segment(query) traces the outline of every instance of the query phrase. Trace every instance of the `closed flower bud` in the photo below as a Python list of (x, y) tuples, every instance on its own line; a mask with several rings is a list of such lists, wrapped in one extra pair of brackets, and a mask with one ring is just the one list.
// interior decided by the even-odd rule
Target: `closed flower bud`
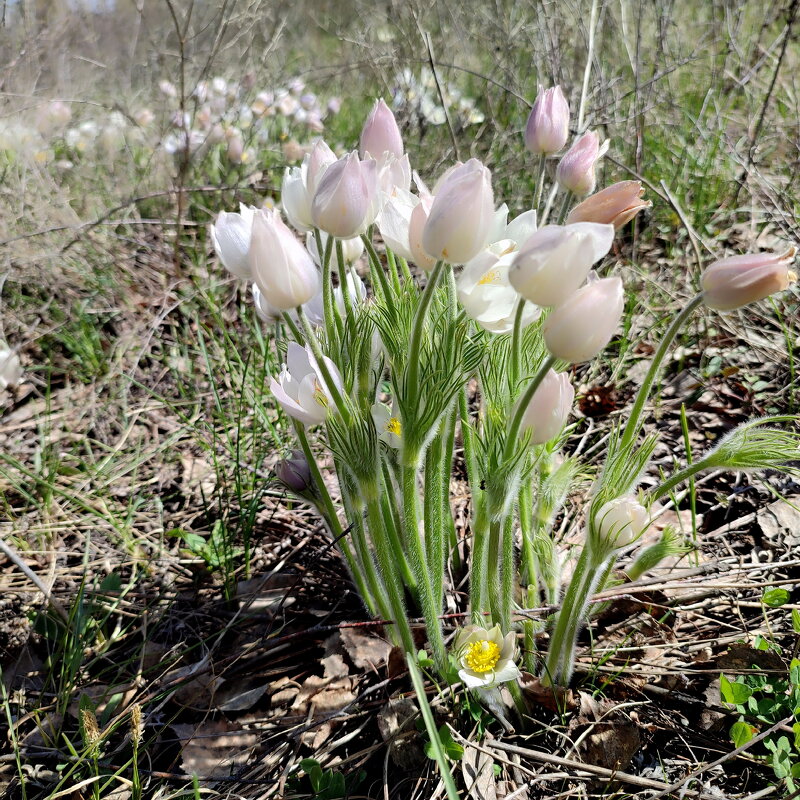
[(494, 203), (490, 172), (478, 159), (470, 159), (467, 163), (450, 173), (442, 183), (435, 196), (422, 235), (422, 247), (429, 256), (453, 264), (463, 264), (473, 258), (487, 245), (489, 233), (494, 219)]
[(556, 172), (556, 179), (560, 186), (578, 196), (584, 196), (590, 194), (595, 188), (595, 168), (598, 161), (607, 148), (606, 142), (601, 146), (597, 134), (593, 132), (587, 132), (577, 140), (562, 158), (558, 165)]
[(361, 134), (359, 152), (362, 158), (366, 158), (368, 154), (379, 160), (387, 153), (399, 158), (403, 156), (404, 148), (401, 134), (394, 115), (382, 98), (375, 103), (363, 127)]
[(524, 414), (522, 428), (531, 430), (531, 443), (542, 444), (551, 440), (559, 435), (571, 410), (574, 397), (574, 390), (566, 373), (557, 373), (551, 369), (547, 373), (534, 394)]
[(531, 302), (541, 306), (558, 306), (582, 285), (591, 270), (592, 265), (607, 254), (613, 241), (614, 230), (611, 225), (585, 222), (565, 226), (547, 225), (532, 234), (525, 242), (515, 257), (509, 273), (510, 283), (518, 293)]
[(296, 494), (300, 494), (308, 490), (311, 485), (311, 471), (307, 460), (302, 450), (295, 449), (291, 451), (290, 456), (279, 461), (275, 468), (277, 478), (285, 487)]
[(607, 224), (613, 224), (614, 228), (618, 229), (635, 217), (643, 209), (652, 206), (652, 202), (641, 199), (644, 189), (639, 181), (623, 181), (614, 184), (590, 196), (572, 209), (567, 218), (566, 223), (589, 222)]
[(625, 496), (607, 502), (595, 513), (593, 520), (594, 529), (604, 543), (615, 548), (625, 547), (636, 541), (648, 527), (650, 520), (650, 516), (646, 508), (633, 496)]
[(430, 194), (422, 194), (417, 204), (411, 212), (409, 221), (408, 236), (409, 247), (413, 261), (417, 266), (426, 271), (432, 270), (437, 260), (428, 255), (423, 246), (423, 235), (433, 203), (434, 199)]
[(555, 153), (562, 149), (566, 143), (569, 135), (569, 106), (559, 85), (545, 91), (540, 85), (537, 97), (527, 122), (525, 133), (525, 146), (531, 153), (546, 155)]
[(374, 160), (360, 161), (357, 153), (353, 152), (329, 166), (320, 180), (312, 201), (312, 218), (316, 227), (338, 238), (352, 238), (366, 231), (367, 227), (373, 222), (378, 211), (379, 195), (377, 164)]
[(572, 294), (547, 317), (543, 326), (545, 343), (550, 353), (557, 358), (572, 363), (581, 363), (591, 359), (603, 350), (618, 327), (625, 302), (621, 278), (613, 277), (590, 282)]
[(797, 280), (796, 274), (789, 269), (794, 260), (797, 250), (792, 246), (782, 254), (774, 253), (756, 253), (725, 258), (712, 263), (703, 274), (701, 281), (705, 305), (716, 310), (725, 311), (736, 309), (788, 288), (790, 283)]
[(253, 207), (240, 204), (240, 213), (220, 212), (215, 222), (209, 227), (215, 252), (225, 268), (232, 274), (243, 279), (251, 279), (251, 271), (248, 257), (253, 218), (257, 210)]
[(318, 292), (320, 280), (319, 274), (308, 251), (281, 219), (277, 209), (270, 212), (262, 210), (255, 214), (253, 221), (249, 258), (253, 278), (267, 303), (275, 308), (285, 311), (295, 308), (309, 301)]

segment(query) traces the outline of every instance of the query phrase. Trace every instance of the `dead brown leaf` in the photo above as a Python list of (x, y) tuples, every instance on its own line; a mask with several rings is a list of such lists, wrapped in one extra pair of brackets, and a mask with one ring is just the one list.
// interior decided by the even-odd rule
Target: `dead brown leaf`
[(249, 760), (258, 741), (257, 734), (242, 729), (224, 720), (217, 720), (196, 724), (176, 724), (170, 725), (182, 743), (182, 770), (189, 775), (195, 774), (201, 777), (228, 777), (234, 768), (246, 764)]

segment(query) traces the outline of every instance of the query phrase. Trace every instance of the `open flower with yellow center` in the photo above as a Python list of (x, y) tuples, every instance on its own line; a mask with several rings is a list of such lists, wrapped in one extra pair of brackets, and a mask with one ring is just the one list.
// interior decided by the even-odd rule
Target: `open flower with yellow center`
[(402, 424), (400, 419), (398, 410), (394, 402), (391, 410), (387, 405), (381, 403), (375, 403), (371, 408), (371, 414), (377, 430), (379, 439), (391, 447), (399, 449), (402, 445)]
[(512, 631), (504, 636), (498, 624), (489, 630), (472, 625), (462, 629), (456, 636), (454, 648), (460, 663), (459, 677), (468, 688), (484, 688), (519, 678), (521, 674), (514, 661), (517, 649), (515, 635)]

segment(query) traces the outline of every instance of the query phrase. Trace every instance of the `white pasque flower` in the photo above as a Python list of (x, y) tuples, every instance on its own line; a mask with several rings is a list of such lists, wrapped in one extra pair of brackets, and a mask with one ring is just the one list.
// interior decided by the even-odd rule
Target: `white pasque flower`
[[(491, 244), (475, 257), (466, 263), (457, 281), (458, 298), (466, 313), (486, 330), (496, 334), (508, 333), (513, 329), (516, 307), (520, 297), (509, 281), (509, 271), (520, 246), (536, 229), (536, 211), (525, 212), (507, 225), (506, 220), (508, 209), (504, 204), (495, 214), (495, 220), (490, 237)], [(541, 312), (537, 306), (529, 303), (523, 308), (522, 325), (526, 326), (538, 318)]]
[(257, 315), (260, 319), (269, 324), (274, 324), (278, 322), (282, 319), (283, 312), (270, 304), (266, 299), (256, 283), (251, 283), (250, 287), (254, 305)]
[(371, 406), (370, 412), (378, 432), (378, 438), (389, 446), (397, 449), (402, 446), (402, 425), (395, 403), (391, 409), (386, 405), (382, 403), (376, 403)]
[(253, 218), (257, 208), (240, 203), (240, 213), (220, 211), (215, 222), (210, 225), (210, 232), (215, 252), (225, 268), (233, 275), (243, 279), (250, 279), (252, 275), (248, 257), (249, 252)]
[(456, 636), (454, 646), (457, 657), (462, 667), (459, 671), (459, 676), (468, 688), (482, 688), (517, 679), (522, 676), (515, 662), (517, 647), (515, 633), (510, 631), (504, 637), (499, 625), (486, 629), (471, 624), (460, 630)]
[(593, 525), (605, 543), (615, 548), (621, 548), (630, 545), (641, 536), (650, 524), (650, 515), (647, 509), (640, 503), (636, 497), (630, 495), (617, 498), (606, 503), (597, 511), (593, 518)]
[[(309, 347), (302, 347), (294, 342), (290, 342), (287, 351), (287, 362), (276, 380), (273, 376), (270, 381), (270, 389), (285, 413), (307, 426), (325, 421), (332, 403), (332, 397), (321, 374), (318, 363)], [(332, 361), (324, 356), (324, 361), (333, 380), (340, 392), (343, 391), (340, 373)]]
[(17, 386), (22, 380), (23, 371), (19, 357), (16, 352), (9, 348), (5, 342), (0, 339), (0, 390)]
[(311, 150), (304, 158), (301, 166), (286, 168), (282, 184), (281, 195), (283, 208), (289, 221), (298, 231), (307, 232), (313, 229), (314, 225), (311, 214), (312, 200), (318, 183), (328, 166), (336, 161), (336, 156), (322, 138), (316, 140)]

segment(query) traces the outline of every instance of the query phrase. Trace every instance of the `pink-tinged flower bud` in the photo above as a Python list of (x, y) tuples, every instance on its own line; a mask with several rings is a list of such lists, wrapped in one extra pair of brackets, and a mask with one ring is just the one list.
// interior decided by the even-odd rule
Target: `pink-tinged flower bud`
[(622, 281), (617, 276), (594, 281), (584, 286), (572, 294), (548, 316), (543, 325), (543, 332), (545, 343), (550, 353), (557, 358), (572, 363), (580, 363), (590, 360), (605, 348), (618, 326), (622, 315), (624, 300)]
[(467, 163), (450, 173), (436, 193), (422, 235), (422, 245), (428, 256), (454, 264), (463, 264), (473, 258), (486, 246), (494, 218), (494, 203), (490, 172), (478, 159), (470, 159)]
[(303, 245), (283, 222), (277, 209), (272, 211), (259, 211), (253, 218), (249, 255), (249, 260), (253, 278), (267, 303), (277, 309), (287, 311), (302, 305), (314, 297), (319, 288), (320, 278), (311, 256)]
[(422, 244), (425, 227), (435, 198), (429, 194), (423, 193), (410, 215), (408, 231), (408, 242), (413, 262), (419, 267), (427, 272), (431, 271), (435, 265), (437, 259), (429, 257)]
[(566, 373), (557, 373), (551, 369), (547, 373), (534, 394), (523, 416), (522, 428), (531, 430), (533, 444), (544, 444), (559, 435), (571, 410), (575, 392)]
[(545, 91), (540, 85), (537, 97), (527, 122), (525, 133), (525, 146), (531, 153), (547, 155), (555, 153), (562, 149), (566, 143), (569, 135), (569, 106), (559, 85)]
[(595, 168), (599, 158), (604, 154), (606, 147), (605, 143), (602, 148), (596, 132), (587, 132), (576, 141), (559, 162), (556, 172), (556, 179), (561, 187), (579, 196), (589, 195), (594, 189), (595, 185)]
[(794, 261), (797, 249), (793, 246), (781, 254), (775, 253), (758, 253), (729, 257), (714, 262), (704, 272), (701, 281), (705, 305), (716, 310), (725, 311), (736, 309), (788, 288), (789, 284), (797, 280), (797, 275), (788, 268)]
[(378, 211), (379, 195), (377, 164), (374, 160), (360, 161), (357, 153), (353, 152), (329, 166), (320, 180), (312, 202), (312, 218), (316, 227), (338, 238), (351, 238), (365, 232), (368, 226), (373, 222)]
[(322, 176), (329, 166), (337, 161), (336, 155), (326, 142), (322, 138), (318, 138), (314, 143), (310, 152), (307, 166), (306, 187), (310, 197), (313, 198)]
[(509, 281), (516, 291), (526, 299), (540, 306), (558, 306), (577, 290), (586, 279), (593, 264), (607, 254), (613, 241), (614, 233), (613, 226), (585, 222), (565, 226), (546, 225), (530, 236), (515, 257), (509, 273)]
[(283, 459), (276, 464), (275, 471), (277, 479), (288, 489), (296, 494), (300, 494), (308, 490), (311, 486), (311, 471), (307, 460), (302, 450), (293, 449), (289, 457)]
[(381, 159), (386, 152), (400, 159), (403, 155), (404, 147), (400, 131), (393, 113), (382, 99), (378, 99), (375, 103), (363, 127), (361, 134), (359, 152), (362, 158), (366, 158), (367, 153), (376, 159)]
[(594, 515), (593, 522), (595, 530), (606, 544), (615, 548), (625, 547), (633, 543), (642, 535), (649, 525), (650, 521), (650, 516), (646, 508), (633, 496), (625, 496), (606, 502)]
[(590, 196), (573, 208), (567, 218), (566, 223), (590, 222), (606, 224), (612, 224), (617, 230), (636, 216), (641, 210), (653, 206), (651, 201), (642, 199), (644, 189), (639, 181), (630, 180), (616, 183)]

